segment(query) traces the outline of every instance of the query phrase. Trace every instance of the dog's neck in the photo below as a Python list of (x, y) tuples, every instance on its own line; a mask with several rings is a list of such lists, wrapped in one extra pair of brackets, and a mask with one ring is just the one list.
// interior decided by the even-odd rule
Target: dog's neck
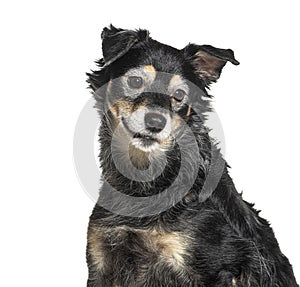
[(111, 140), (108, 138), (101, 140), (101, 149), (100, 156), (103, 179), (110, 184), (113, 188), (122, 193), (136, 197), (147, 196), (157, 194), (161, 192), (174, 181), (178, 173), (180, 166), (180, 153), (177, 146), (174, 146), (172, 150), (166, 152), (162, 151), (145, 152), (130, 144), (127, 149), (123, 149), (124, 143), (116, 143), (116, 144), (112, 153)]

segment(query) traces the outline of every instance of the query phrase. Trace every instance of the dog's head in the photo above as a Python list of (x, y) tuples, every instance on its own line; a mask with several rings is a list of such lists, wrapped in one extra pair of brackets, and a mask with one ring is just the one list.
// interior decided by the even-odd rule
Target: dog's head
[(150, 152), (157, 149), (165, 149), (170, 147), (176, 133), (184, 121), (186, 123), (192, 122), (191, 118), (195, 115), (199, 118), (199, 111), (195, 112), (197, 105), (203, 112), (207, 110), (208, 105), (205, 99), (208, 95), (206, 89), (210, 84), (218, 79), (224, 66), (228, 61), (236, 65), (240, 63), (234, 58), (233, 50), (216, 48), (209, 45), (201, 45), (190, 44), (180, 50), (158, 42), (150, 38), (148, 30), (123, 30), (111, 26), (102, 31), (102, 40), (103, 58), (98, 62), (102, 70), (88, 74), (91, 87), (95, 92), (95, 97), (98, 103), (98, 107), (102, 106), (101, 110), (105, 109), (109, 121), (110, 129), (117, 127), (123, 131), (122, 139), (126, 138), (131, 145), (143, 152)]

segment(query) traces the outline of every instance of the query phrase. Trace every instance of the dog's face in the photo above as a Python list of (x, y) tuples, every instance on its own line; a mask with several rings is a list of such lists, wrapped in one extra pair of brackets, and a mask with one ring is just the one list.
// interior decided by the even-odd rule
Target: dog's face
[(153, 40), (145, 30), (134, 31), (118, 29), (112, 26), (109, 28), (105, 28), (102, 34), (103, 44), (103, 50), (102, 71), (90, 75), (89, 82), (94, 90), (99, 89), (101, 85), (106, 84), (104, 90), (97, 94), (96, 99), (101, 99), (108, 108), (111, 117), (110, 122), (121, 131), (120, 139), (139, 150), (148, 153), (155, 150), (165, 150), (171, 147), (177, 132), (183, 124), (188, 122), (195, 112), (195, 103), (205, 104), (203, 97), (208, 96), (205, 89), (211, 82), (215, 82), (219, 77), (227, 61), (238, 64), (231, 50), (218, 49), (208, 45), (202, 46), (190, 44), (181, 50), (176, 49)]
[[(129, 69), (117, 79), (113, 80), (109, 83), (110, 87), (107, 93), (110, 109), (115, 119), (130, 138), (130, 143), (137, 148), (143, 151), (148, 152), (158, 149), (164, 149), (170, 147), (176, 132), (181, 125), (181, 118), (188, 118), (191, 110), (188, 97), (189, 93), (189, 86), (184, 78), (178, 74), (168, 73), (158, 71), (154, 61), (151, 63), (145, 63)], [(118, 94), (118, 100), (114, 95)]]

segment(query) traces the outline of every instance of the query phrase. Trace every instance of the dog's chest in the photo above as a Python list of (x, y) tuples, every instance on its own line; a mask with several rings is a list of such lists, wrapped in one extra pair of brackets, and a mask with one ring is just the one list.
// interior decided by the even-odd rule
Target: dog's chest
[(102, 272), (123, 270), (128, 274), (134, 274), (135, 278), (139, 278), (142, 280), (149, 276), (148, 272), (155, 272), (154, 268), (164, 268), (172, 270), (176, 273), (184, 273), (187, 268), (187, 260), (191, 254), (190, 248), (191, 244), (191, 238), (180, 232), (164, 232), (151, 229), (147, 230), (136, 229), (125, 227), (106, 228), (96, 227), (91, 227), (89, 231), (89, 244), (88, 251), (91, 257), (91, 261), (96, 269)]

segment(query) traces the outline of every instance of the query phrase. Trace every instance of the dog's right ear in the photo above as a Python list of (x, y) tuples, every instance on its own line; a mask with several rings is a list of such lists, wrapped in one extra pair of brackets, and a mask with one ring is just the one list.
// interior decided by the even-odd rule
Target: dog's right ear
[(228, 61), (235, 65), (239, 65), (239, 62), (235, 59), (234, 52), (230, 49), (222, 49), (218, 48), (208, 45), (200, 45), (190, 44), (183, 49), (184, 54), (191, 63), (195, 70), (195, 72), (198, 76), (200, 78), (208, 85), (212, 82), (216, 82), (220, 76), (223, 68)]
[(125, 30), (117, 28), (112, 25), (108, 26), (110, 27), (105, 27), (102, 32), (101, 36), (102, 40), (102, 49), (103, 53), (104, 65), (107, 66), (114, 62), (125, 54), (135, 45), (139, 42), (147, 40), (149, 37), (149, 32), (146, 30)]

